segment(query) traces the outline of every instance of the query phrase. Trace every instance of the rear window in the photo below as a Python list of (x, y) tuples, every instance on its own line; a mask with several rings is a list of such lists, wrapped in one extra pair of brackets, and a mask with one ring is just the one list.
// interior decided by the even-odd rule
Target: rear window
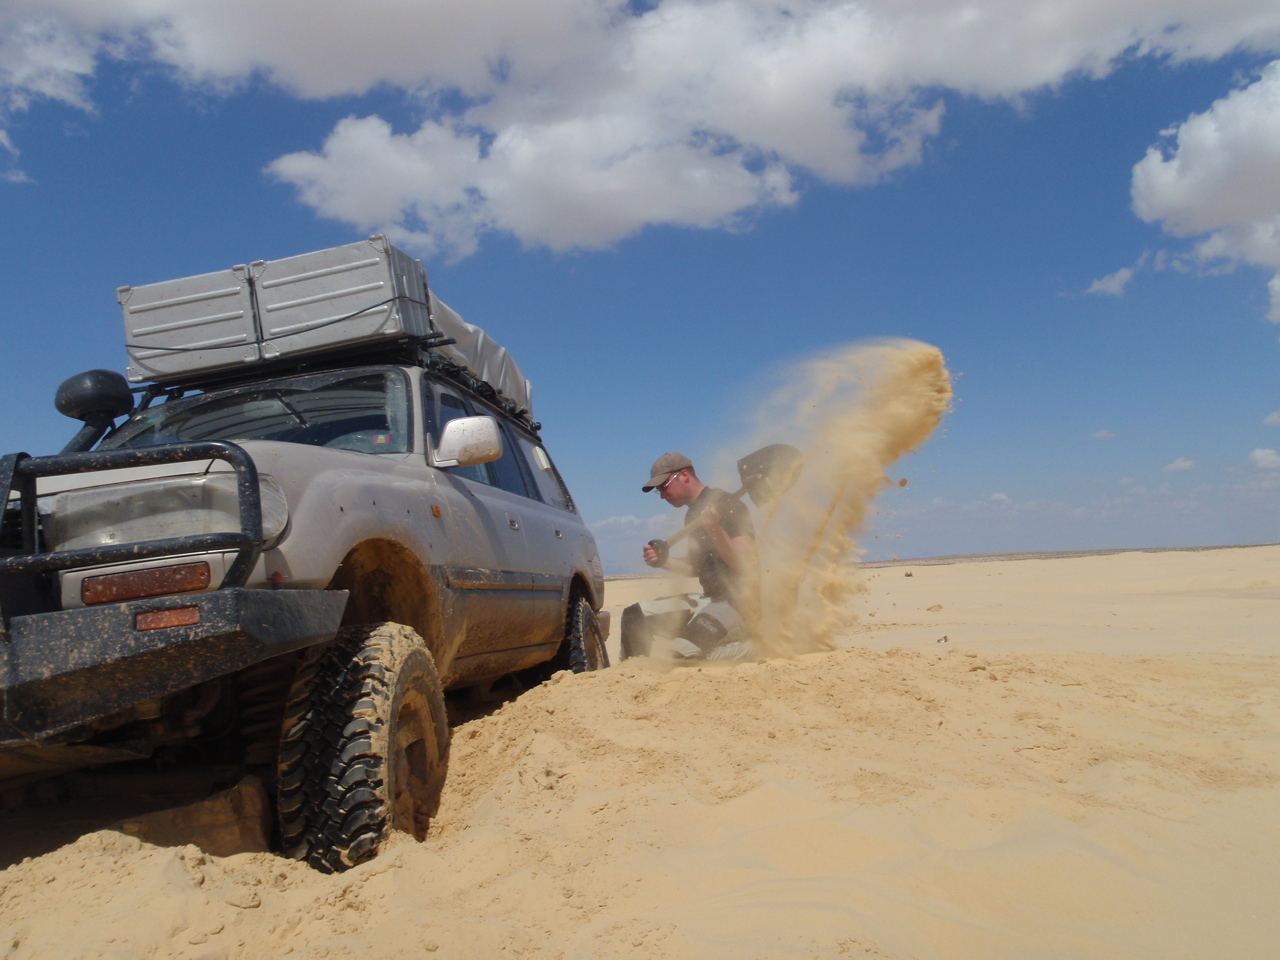
[(571, 512), (575, 510), (574, 504), (563, 481), (545, 449), (517, 432), (513, 431), (524, 455), (541, 499), (546, 503)]

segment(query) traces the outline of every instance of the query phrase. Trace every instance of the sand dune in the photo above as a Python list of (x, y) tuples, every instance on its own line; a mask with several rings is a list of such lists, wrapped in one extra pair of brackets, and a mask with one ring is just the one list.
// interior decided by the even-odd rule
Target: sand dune
[[(568, 957), (1270, 958), (1280, 940), (1280, 616), (1280, 546), (1230, 550), (876, 568), (840, 651), (731, 666), (673, 669), (635, 660), (598, 675), (560, 676), (495, 713), (457, 728), (444, 807), (425, 844), (402, 841), (381, 859), (334, 878), (264, 853), (212, 858), (192, 847), (160, 848), (111, 831), (98, 832), (0, 874), (0, 943), (12, 957)], [(644, 579), (609, 583), (612, 607), (680, 585)]]

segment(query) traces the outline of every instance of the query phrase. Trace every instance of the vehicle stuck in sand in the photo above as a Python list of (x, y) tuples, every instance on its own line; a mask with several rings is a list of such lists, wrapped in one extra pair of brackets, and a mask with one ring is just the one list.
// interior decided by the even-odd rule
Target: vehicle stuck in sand
[(532, 421), (529, 384), (506, 351), (434, 297), (422, 266), (380, 237), (316, 253), (120, 291), (129, 357), (128, 379), (101, 369), (71, 378), (58, 390), (57, 408), (86, 425), (57, 457), (0, 457), (0, 694), (0, 780), (187, 750), (240, 762), (275, 785), (281, 849), (323, 870), (342, 870), (375, 854), (395, 826), (422, 838), (442, 786), (450, 740), (443, 693), (517, 673), (530, 683), (559, 669), (592, 670), (606, 666), (603, 573), (595, 544)]

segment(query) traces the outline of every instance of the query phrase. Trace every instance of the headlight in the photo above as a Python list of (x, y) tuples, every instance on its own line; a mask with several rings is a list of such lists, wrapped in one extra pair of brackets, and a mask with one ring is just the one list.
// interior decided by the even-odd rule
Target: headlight
[(289, 507), (287, 499), (277, 482), (270, 475), (259, 475), (259, 482), (264, 544), (265, 549), (273, 547), (284, 537), (289, 520)]
[[(98, 489), (70, 491), (53, 497), (45, 527), (51, 549), (55, 551), (240, 530), (236, 477), (228, 472), (122, 484)], [(259, 487), (261, 496), (264, 546), (272, 547), (282, 538), (289, 520), (288, 502), (276, 481), (268, 475), (259, 475)]]

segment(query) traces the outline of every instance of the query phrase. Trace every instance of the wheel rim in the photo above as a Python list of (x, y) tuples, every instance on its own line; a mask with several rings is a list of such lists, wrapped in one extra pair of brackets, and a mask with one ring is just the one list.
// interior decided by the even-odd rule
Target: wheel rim
[(586, 630), (586, 640), (587, 670), (594, 671), (602, 669), (604, 665), (603, 643), (599, 632), (595, 625), (591, 623)]
[(425, 838), (429, 821), (435, 810), (434, 769), (437, 765), (434, 731), (425, 698), (412, 689), (406, 693), (396, 718), (393, 749), (391, 786), (393, 790), (392, 802), (394, 826), (421, 840)]

